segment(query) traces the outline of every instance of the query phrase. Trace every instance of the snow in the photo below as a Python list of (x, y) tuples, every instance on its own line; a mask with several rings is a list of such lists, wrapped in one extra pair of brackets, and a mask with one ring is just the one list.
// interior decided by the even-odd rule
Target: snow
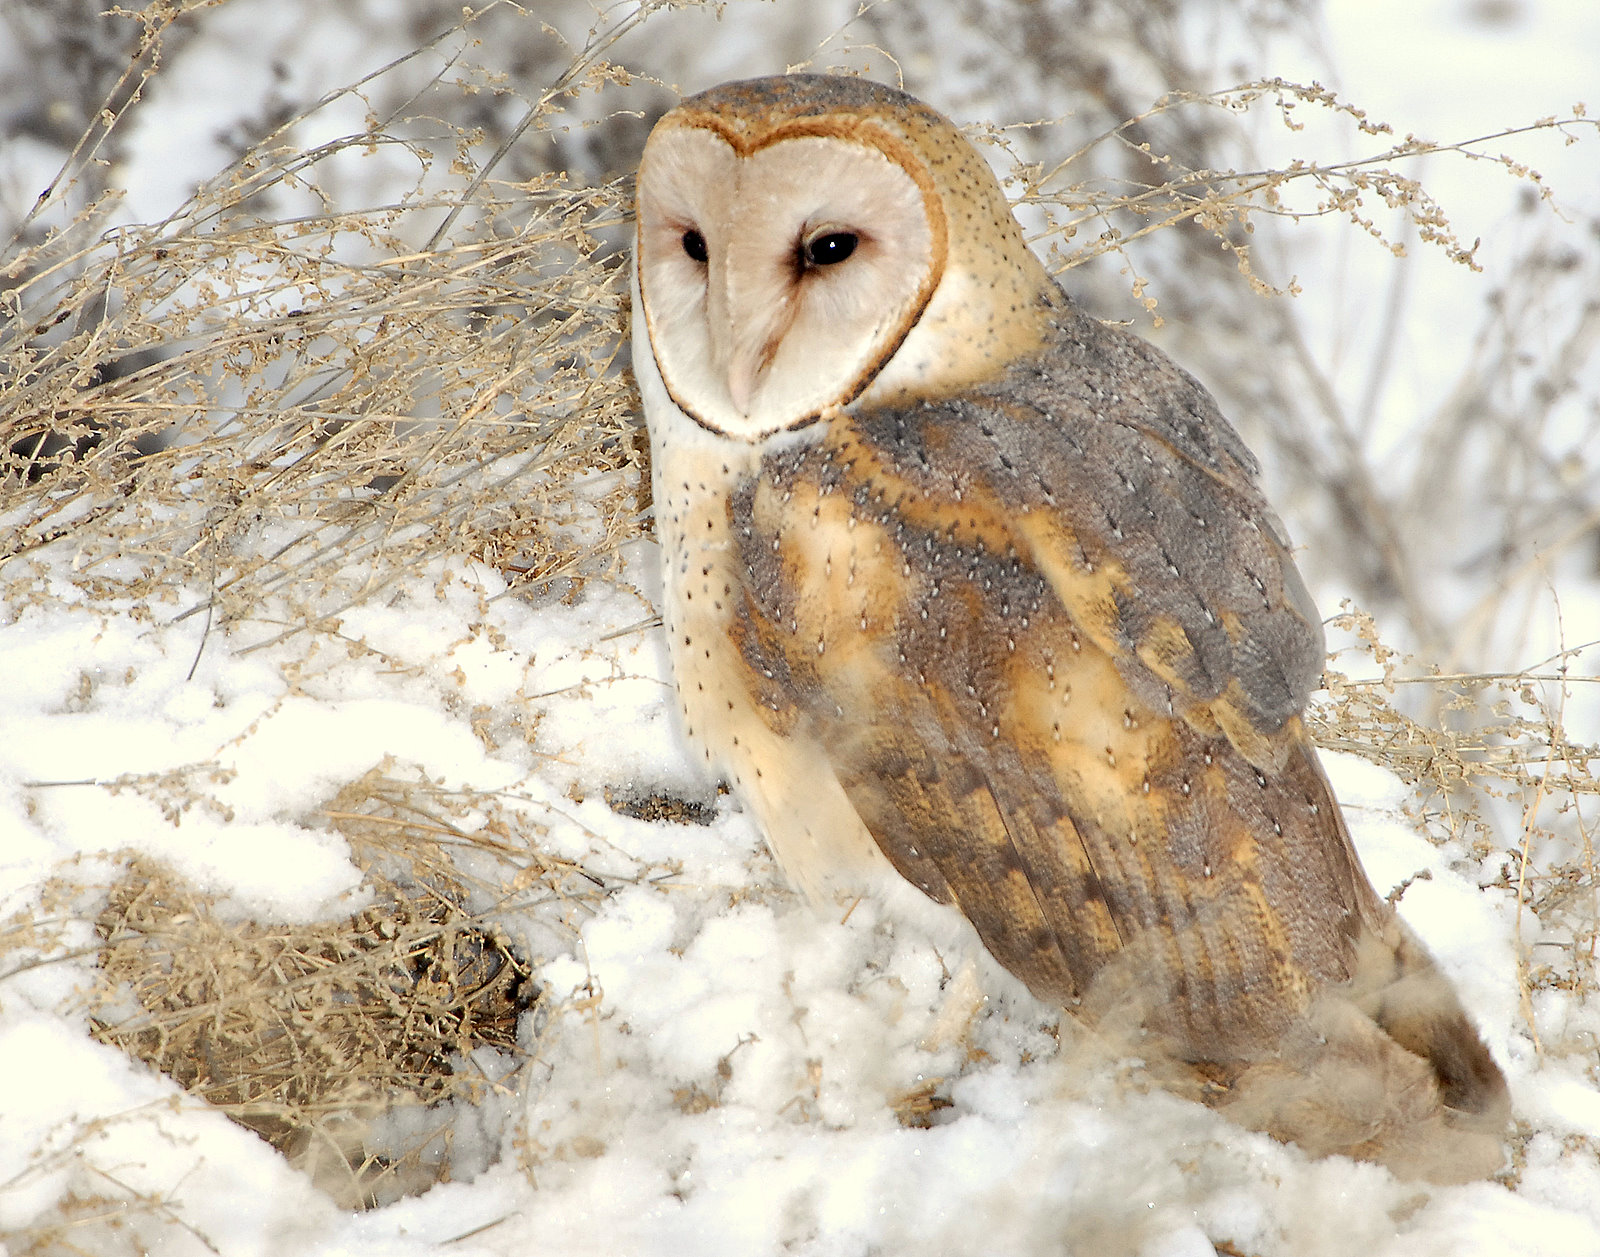
[[(1155, 1089), (1128, 1063), (1030, 996), (928, 905), (860, 903), (848, 916), (819, 914), (786, 888), (749, 821), (725, 798), (708, 826), (639, 821), (612, 811), (602, 792), (660, 790), (708, 803), (717, 796), (675, 736), (663, 642), (651, 626), (655, 551), (638, 543), (614, 579), (590, 581), (577, 599), (539, 604), (508, 596), (498, 573), (451, 557), (341, 617), (338, 639), (267, 644), (268, 628), (212, 629), (176, 613), (206, 596), (188, 589), (157, 619), (65, 600), (26, 610), (0, 631), (0, 922), (38, 908), (38, 886), (72, 860), (112, 876), (106, 852), (135, 851), (167, 861), (242, 917), (303, 922), (354, 909), (359, 872), (319, 813), (341, 787), (381, 764), (454, 788), (499, 793), (540, 818), (547, 851), (618, 876), (673, 864), (675, 876), (623, 884), (581, 918), (580, 943), (560, 951), (532, 923), (515, 922), (555, 1013), (536, 1045), (541, 1068), (516, 1100), (511, 1130), (460, 1128), (489, 1168), (365, 1214), (340, 1211), (259, 1139), (90, 1035), (73, 989), (89, 984), (95, 939), (85, 926), (69, 958), (0, 976), (0, 1249), (74, 1193), (146, 1193), (163, 1204), (127, 1225), (161, 1253), (582, 1254), (1127, 1254), (1131, 1257), (1199, 1257), (1219, 1251), (1316, 1257), (1600, 1253), (1600, 1093), (1578, 1056), (1540, 1057), (1529, 1038), (1515, 978), (1515, 946), (1538, 939), (1538, 922), (1477, 887), (1494, 873), (1420, 838), (1391, 776), (1347, 755), (1326, 757), (1367, 868), (1381, 892), (1414, 876), (1399, 905), (1451, 976), (1509, 1074), (1518, 1115), (1535, 1128), (1519, 1183), (1428, 1188), (1342, 1158), (1315, 1160)], [(1600, 34), (1589, 4), (1526, 6), (1513, 40), (1491, 46), (1457, 19), (1459, 4), (1332, 4), (1328, 32), (1361, 100), (1397, 88), (1386, 115), (1455, 134), (1470, 105), (1497, 124), (1534, 65), (1540, 86), (1574, 96), (1591, 72)], [(269, 75), (237, 50), (260, 33), (224, 25), (238, 6), (186, 51), (187, 86), (164, 106), (183, 125), (148, 131), (131, 173), (142, 217), (168, 213), (221, 152), (207, 138)], [(1577, 992), (1540, 991), (1537, 1023), (1570, 1034), (1600, 1031), (1600, 1014)], [(891, 1106), (923, 1084), (938, 1084), (951, 1106), (927, 1129), (902, 1127)], [(467, 714), (480, 708), (522, 716), (524, 739), (478, 737)], [(328, 40), (361, 39), (325, 6), (296, 6), (283, 23), (325, 23)], [(1456, 288), (1415, 295), (1421, 329)], [(1588, 595), (1588, 626), (1567, 624), (1568, 639), (1600, 637)], [(39, 556), (59, 577), (74, 560), (64, 549)], [(1455, 353), (1438, 333), (1412, 361)], [(1385, 38), (1364, 37), (1381, 12)]]

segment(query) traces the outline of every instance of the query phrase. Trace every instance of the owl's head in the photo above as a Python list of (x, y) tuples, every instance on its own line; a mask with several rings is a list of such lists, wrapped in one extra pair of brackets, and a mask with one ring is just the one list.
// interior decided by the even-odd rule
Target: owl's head
[(995, 374), (1040, 341), (1058, 291), (1025, 243), (1000, 186), (981, 156), (946, 118), (903, 93), (854, 77), (796, 75), (729, 83), (688, 99), (658, 122), (644, 150), (637, 180), (637, 310), (664, 387), (677, 406), (705, 428), (749, 441), (799, 427), (859, 398), (881, 400), (953, 390)]

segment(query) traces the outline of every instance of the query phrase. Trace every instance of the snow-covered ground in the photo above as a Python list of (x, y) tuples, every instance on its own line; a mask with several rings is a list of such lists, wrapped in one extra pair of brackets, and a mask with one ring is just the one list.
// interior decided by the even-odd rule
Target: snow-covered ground
[[(662, 641), (650, 622), (656, 588), (653, 545), (633, 542), (615, 579), (588, 581), (578, 599), (535, 602), (507, 595), (497, 572), (446, 555), (390, 595), (344, 615), (341, 639), (374, 648), (307, 652), (294, 641), (243, 654), (267, 629), (205, 632), (200, 617), (174, 618), (207, 591), (176, 590), (171, 614), (150, 619), (85, 600), (70, 586), (71, 546), (38, 555), (42, 596), (0, 631), (0, 931), (18, 930), (40, 908), (36, 888), (74, 859), (88, 881), (121, 849), (158, 855), (240, 915), (297, 922), (350, 911), (358, 874), (318, 812), (340, 788), (382, 762), (457, 788), (499, 793), (544, 827), (547, 850), (599, 870), (677, 869), (667, 880), (633, 879), (580, 914), (581, 944), (564, 952), (525, 932), (539, 983), (553, 1006), (528, 1083), (484, 1173), (363, 1214), (340, 1210), (258, 1138), (89, 1035), (80, 1000), (97, 944), (88, 921), (68, 928), (77, 955), (12, 972), (20, 951), (0, 961), (0, 1251), (29, 1252), (27, 1237), (70, 1197), (142, 1198), (121, 1221), (81, 1224), (90, 1251), (251, 1254), (1127, 1254), (1131, 1257), (1600, 1254), (1600, 1093), (1582, 1057), (1537, 1054), (1516, 989), (1514, 902), (1476, 889), (1499, 869), (1418, 837), (1398, 781), (1354, 758), (1326, 757), (1368, 869), (1381, 892), (1424, 869), (1400, 906), (1452, 976), (1510, 1077), (1518, 1116), (1535, 1129), (1517, 1183), (1430, 1188), (1342, 1158), (1317, 1161), (1155, 1089), (988, 963), (967, 974), (921, 918), (865, 902), (842, 920), (820, 915), (785, 888), (749, 821), (725, 798), (708, 826), (630, 819), (606, 805), (604, 790), (715, 798), (675, 739)], [(1485, 28), (1451, 0), (1403, 6), (1332, 0), (1326, 28), (1349, 95), (1411, 129), (1449, 136), (1562, 110), (1584, 95), (1600, 61), (1600, 12), (1587, 2), (1511, 5), (1522, 25)], [(1446, 328), (1474, 288), (1427, 273), (1412, 293), (1401, 405), (1454, 378)], [(84, 784), (192, 771), (208, 766), (195, 790), (214, 800), (169, 819), (159, 790)], [(1546, 990), (1533, 1010), (1538, 1023), (1600, 1034), (1594, 994)], [(1546, 175), (1565, 196), (1600, 200), (1593, 142)], [(951, 1102), (928, 1128), (901, 1125), (893, 1106), (927, 1084)], [(211, 41), (206, 82), (245, 83), (250, 49)], [(466, 711), (519, 712), (527, 738), (479, 736)], [(1593, 589), (1574, 593), (1588, 618), (1563, 625), (1567, 642), (1600, 639)], [(174, 97), (184, 127), (204, 133), (205, 93)], [(1324, 299), (1314, 260), (1297, 267), (1310, 304)], [(156, 198), (170, 167), (129, 177)], [(285, 31), (245, 5), (267, 43)], [(1340, 265), (1341, 283), (1384, 283)], [(1328, 611), (1341, 591), (1316, 590)]]

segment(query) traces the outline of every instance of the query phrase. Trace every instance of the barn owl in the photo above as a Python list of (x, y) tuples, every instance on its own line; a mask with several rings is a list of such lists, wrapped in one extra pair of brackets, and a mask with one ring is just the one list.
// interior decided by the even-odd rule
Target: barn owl
[(1130, 1026), (1139, 1055), (1182, 1065), (1173, 1085), (1314, 1152), (1350, 1152), (1433, 1178), (1467, 1177), (1497, 1169), (1508, 1104), (1502, 1075), (1431, 958), (1365, 878), (1301, 717), (1325, 657), (1321, 623), (1257, 481), (1257, 464), (1204, 389), (1151, 345), (1078, 310), (1031, 252), (990, 167), (946, 118), (911, 97), (863, 79), (796, 75), (727, 84), (686, 100), (653, 128), (638, 173), (632, 353), (648, 427), (671, 659), (687, 736), (754, 814), (787, 877), (816, 898), (855, 894), (894, 873), (966, 917), (992, 955), (1036, 993), (1096, 1025)]

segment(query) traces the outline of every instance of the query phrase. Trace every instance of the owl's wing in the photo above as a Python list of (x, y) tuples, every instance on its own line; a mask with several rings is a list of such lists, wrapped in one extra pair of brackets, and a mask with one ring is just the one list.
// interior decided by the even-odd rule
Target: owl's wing
[[(995, 956), (1040, 995), (1166, 1031), (1190, 1059), (1248, 1061), (1279, 1044), (1324, 987), (1355, 977), (1358, 944), (1395, 926), (1363, 875), (1298, 714), (1322, 666), (1321, 628), (1254, 478), (1254, 463), (1195, 382), (1141, 342), (1084, 321), (1067, 325), (1055, 352), (1012, 369), (1000, 386), (970, 395), (866, 412), (836, 421), (824, 442), (769, 456), (761, 481), (732, 501), (730, 524), (748, 578), (733, 633), (773, 725), (815, 738), (868, 830), (898, 871), (936, 899), (957, 904)], [(1441, 1017), (1489, 1061), (1451, 996)]]
[(1198, 382), (1141, 339), (1068, 310), (1053, 351), (1017, 365), (999, 385), (971, 398), (930, 403), (917, 411), (919, 442), (898, 440), (904, 422), (890, 411), (864, 417), (853, 435), (885, 483), (904, 486), (899, 508), (913, 516), (922, 497), (934, 511), (957, 511), (975, 533), (990, 532), (989, 544), (1014, 551), (1043, 575), (1076, 628), (1112, 658), (1128, 684), (1148, 706), (1176, 714), (1202, 732), (1222, 732), (1254, 765), (1280, 767), (1287, 747), (1277, 732), (1304, 707), (1323, 670), (1324, 642), (1320, 619), (1290, 556), (1282, 526), (1259, 490), (1254, 459)]

